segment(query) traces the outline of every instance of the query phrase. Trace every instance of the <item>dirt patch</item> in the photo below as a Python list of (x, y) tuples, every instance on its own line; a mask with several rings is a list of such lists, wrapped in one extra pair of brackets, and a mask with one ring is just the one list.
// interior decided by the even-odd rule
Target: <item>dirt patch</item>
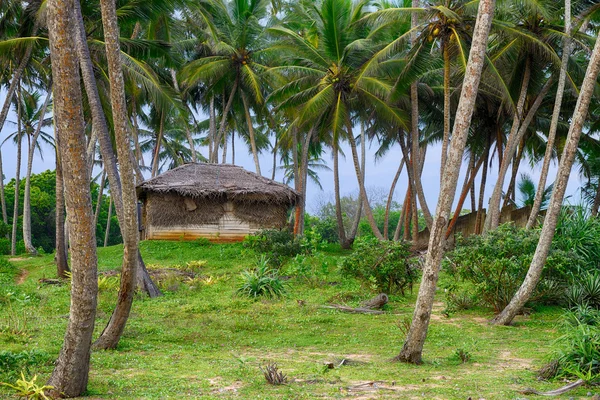
[(214, 395), (222, 394), (226, 394), (237, 393), (240, 388), (243, 387), (243, 383), (240, 381), (236, 381), (228, 385), (224, 385), (222, 377), (215, 377), (213, 378), (209, 378), (208, 381), (211, 386), (216, 388), (211, 390), (211, 394), (216, 394)]
[[(397, 385), (396, 382), (374, 381), (358, 381), (356, 382), (351, 382), (351, 384), (345, 387), (341, 387), (340, 391), (356, 399), (365, 399), (384, 398), (395, 393), (402, 393), (414, 391), (421, 391), (425, 388), (434, 388), (440, 386), (435, 384), (419, 384)], [(402, 398), (406, 398), (404, 394)]]
[(498, 354), (497, 358), (499, 362), (498, 364), (501, 368), (506, 369), (528, 369), (532, 367), (532, 363), (531, 360), (515, 357), (513, 355), (510, 351), (502, 351)]
[(9, 258), (8, 260), (9, 262), (22, 261), (28, 259), (24, 257), (12, 257), (14, 258)]
[(24, 283), (29, 274), (29, 271), (24, 269), (23, 268), (20, 272), (20, 274), (17, 278), (16, 283), (19, 285)]

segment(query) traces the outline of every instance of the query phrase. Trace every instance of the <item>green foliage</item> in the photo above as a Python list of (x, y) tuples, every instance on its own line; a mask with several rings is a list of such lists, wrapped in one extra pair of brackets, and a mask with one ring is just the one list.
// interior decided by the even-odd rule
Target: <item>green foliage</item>
[(587, 272), (577, 277), (576, 281), (570, 286), (567, 289), (565, 293), (565, 298), (567, 303), (570, 307), (585, 306), (592, 307), (596, 309), (600, 309), (600, 273), (597, 271), (592, 273)]
[(317, 287), (326, 281), (330, 273), (332, 265), (329, 257), (320, 252), (316, 252), (311, 255), (301, 254), (297, 255), (287, 267), (290, 274), (305, 282), (312, 287)]
[(559, 218), (553, 242), (553, 247), (567, 253), (571, 259), (570, 263), (566, 264), (561, 272), (563, 274), (571, 274), (576, 276), (584, 271), (592, 271), (596, 270), (600, 259), (600, 219), (591, 217), (585, 208), (580, 206), (573, 207), (564, 207)]
[(269, 267), (269, 261), (264, 255), (259, 259), (256, 269), (243, 271), (241, 275), (242, 283), (237, 292), (237, 294), (253, 298), (262, 297), (272, 298), (284, 296), (286, 290), (285, 285), (279, 276), (277, 271)]
[(563, 317), (563, 329), (564, 333), (555, 343), (554, 361), (556, 366), (548, 377), (567, 378), (577, 378), (582, 379), (589, 383), (600, 381), (600, 311), (592, 309), (586, 306), (581, 306), (567, 312)]
[(17, 371), (25, 370), (27, 374), (30, 374), (30, 368), (49, 364), (54, 360), (48, 353), (37, 350), (31, 350), (29, 351), (14, 352), (10, 351), (0, 351), (0, 376), (4, 377), (4, 379), (11, 380), (17, 378)]
[(332, 216), (320, 218), (316, 216), (310, 216), (307, 214), (305, 218), (305, 230), (308, 228), (319, 234), (321, 236), (322, 240), (328, 243), (335, 243), (339, 242), (338, 230), (337, 225), (336, 219)]
[(252, 249), (257, 252), (268, 256), (269, 263), (273, 266), (279, 268), (289, 259), (302, 252), (302, 246), (300, 240), (294, 237), (293, 233), (287, 230), (263, 230), (252, 235), (247, 236), (244, 241), (244, 247)]
[(341, 271), (343, 275), (356, 277), (364, 283), (369, 284), (373, 290), (393, 293), (398, 291), (404, 295), (406, 288), (411, 288), (417, 278), (416, 263), (411, 257), (409, 244), (401, 241), (397, 242), (391, 241), (379, 241), (378, 239), (365, 237), (354, 241), (354, 252), (343, 260), (341, 264)]
[(107, 291), (117, 291), (119, 288), (120, 283), (118, 278), (114, 276), (99, 275), (98, 280), (98, 289), (100, 292)]
[(49, 400), (51, 399), (45, 395), (45, 391), (50, 390), (55, 388), (53, 386), (45, 385), (41, 385), (37, 383), (37, 375), (35, 375), (29, 382), (21, 371), (21, 378), (17, 380), (15, 384), (11, 384), (0, 382), (0, 385), (6, 386), (14, 390), (16, 396), (25, 398), (28, 400), (36, 400), (40, 399)]
[[(478, 299), (480, 304), (498, 311), (502, 310), (508, 303), (522, 282), (526, 274), (539, 239), (539, 231), (520, 229), (511, 224), (504, 224), (497, 229), (485, 235), (474, 235), (467, 238), (458, 239), (456, 248), (448, 256), (444, 263), (445, 270), (455, 279), (447, 288), (449, 292), (448, 298), (450, 309), (453, 301), (457, 305), (465, 299)], [(556, 303), (559, 299), (558, 280), (562, 275), (557, 272), (564, 265), (570, 261), (563, 252), (555, 251), (549, 259), (543, 276), (532, 297), (530, 302), (540, 302), (546, 304)], [(467, 292), (460, 293), (461, 289)]]

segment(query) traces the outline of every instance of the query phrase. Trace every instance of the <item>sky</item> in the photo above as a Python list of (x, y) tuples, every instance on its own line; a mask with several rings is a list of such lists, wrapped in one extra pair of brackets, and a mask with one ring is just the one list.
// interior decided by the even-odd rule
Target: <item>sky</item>
[[(367, 146), (366, 188), (368, 193), (373, 193), (375, 197), (386, 198), (394, 176), (401, 160), (401, 152), (399, 147), (392, 148), (384, 158), (375, 161), (374, 156), (377, 145)], [(441, 145), (429, 147), (426, 156), (422, 181), (429, 208), (433, 214), (436, 207), (440, 183), (440, 169)], [(307, 210), (312, 214), (316, 213), (323, 202), (333, 201), (333, 172), (329, 171), (319, 171), (319, 177), (323, 190), (309, 180), (307, 191)], [(340, 158), (340, 186), (342, 195), (358, 194), (358, 185), (349, 147), (342, 146), (342, 151), (346, 154), (346, 158)], [(5, 183), (15, 176), (16, 166), (16, 146), (10, 141), (2, 145), (2, 160)], [(54, 168), (55, 158), (53, 148), (42, 144), (43, 161), (36, 152), (33, 167), (33, 174)], [(254, 172), (255, 168), (252, 156), (239, 138), (236, 142), (236, 164)], [(571, 196), (570, 203), (579, 203), (579, 188), (582, 183), (574, 166), (567, 190), (567, 196)], [(493, 165), (489, 170), (484, 201), (486, 206), (496, 181), (498, 165), (495, 159)], [(395, 191), (394, 199), (401, 203), (404, 197), (407, 186), (406, 168), (404, 169)], [(16, 116), (12, 109), (0, 134), (3, 139), (16, 130)], [(270, 177), (272, 172), (272, 155), (267, 153), (260, 156), (261, 170), (265, 176)], [(523, 161), (519, 173), (525, 172), (531, 175), (536, 183), (539, 179), (539, 165), (532, 169)], [(27, 164), (27, 151), (24, 145), (22, 158), (21, 177), (24, 177)], [(457, 191), (461, 191), (467, 161), (463, 160)], [(553, 163), (550, 170), (549, 182), (553, 181), (557, 170), (557, 164)], [(276, 181), (282, 181), (283, 175), (282, 170), (276, 170)], [(476, 181), (477, 196), (479, 196), (480, 171)], [(326, 155), (325, 161), (331, 167), (332, 161), (330, 156)], [(229, 146), (227, 160), (231, 161), (231, 146)], [(207, 148), (199, 148), (202, 154), (207, 155)], [(468, 198), (463, 208), (470, 208), (470, 202)], [(505, 181), (505, 188), (509, 185), (510, 175)], [(46, 131), (52, 134), (52, 127), (47, 127)], [(459, 195), (455, 195), (455, 206)]]

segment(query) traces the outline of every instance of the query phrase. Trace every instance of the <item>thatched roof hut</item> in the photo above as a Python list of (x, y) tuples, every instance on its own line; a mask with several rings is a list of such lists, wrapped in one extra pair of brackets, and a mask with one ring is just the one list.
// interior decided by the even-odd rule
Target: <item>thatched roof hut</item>
[(142, 239), (191, 240), (203, 237), (215, 241), (223, 242), (243, 240), (245, 236), (261, 229), (272, 228), (283, 228), (286, 224), (288, 211), (298, 200), (299, 194), (287, 186), (263, 177), (235, 165), (223, 164), (189, 163), (168, 171), (139, 185), (137, 189), (138, 197), (142, 202)]

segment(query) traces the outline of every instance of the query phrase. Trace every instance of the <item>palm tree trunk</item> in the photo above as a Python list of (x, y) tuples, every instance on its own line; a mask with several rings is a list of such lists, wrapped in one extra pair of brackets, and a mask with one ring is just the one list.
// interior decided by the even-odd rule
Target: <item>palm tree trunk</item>
[(246, 121), (249, 134), (251, 149), (255, 165), (257, 175), (262, 175), (261, 173), (259, 161), (258, 157), (258, 153), (256, 145), (254, 127), (251, 118), (250, 111), (247, 99), (244, 93), (242, 91), (242, 98), (245, 114)]
[(73, 0), (49, 0), (47, 8), (47, 16), (52, 67), (53, 87), (55, 102), (54, 110), (57, 141), (62, 167), (67, 213), (70, 225), (72, 281), (70, 314), (63, 345), (48, 384), (54, 387), (50, 390), (52, 397), (77, 397), (86, 391), (88, 380), (91, 351), (90, 346), (94, 328), (98, 292), (96, 242), (91, 203), (88, 167), (87, 163), (79, 72), (73, 38), (75, 34), (75, 21), (73, 21)]
[(275, 136), (275, 143), (273, 147), (273, 163), (271, 180), (275, 180), (276, 171), (277, 165), (277, 152), (279, 143), (277, 133)]
[(385, 240), (388, 240), (389, 236), (389, 216), (393, 199), (393, 195), (395, 191), (396, 186), (402, 171), (405, 163), (405, 158), (402, 158), (396, 173), (392, 182), (392, 184), (389, 192), (388, 197), (386, 204), (385, 214), (384, 221), (384, 230), (383, 235)]
[(107, 247), (110, 235), (110, 231), (111, 221), (113, 204), (112, 197), (111, 195), (109, 198), (109, 206), (107, 220), (104, 240), (103, 247)]
[(480, 234), (482, 230), (483, 209), (484, 203), (485, 191), (485, 187), (487, 179), (487, 175), (489, 163), (490, 142), (488, 137), (488, 141), (486, 145), (484, 156), (484, 161), (480, 187), (478, 205), (476, 218), (475, 229), (475, 234)]
[[(130, 135), (128, 131), (128, 123), (120, 49), (115, 1), (101, 0), (100, 2), (110, 85), (110, 96), (113, 113), (113, 121), (117, 154), (120, 166), (121, 178), (121, 192), (123, 207), (123, 223), (121, 227), (124, 244), (123, 266), (121, 271), (120, 288), (116, 306), (107, 325), (96, 342), (94, 347), (104, 349), (115, 348), (122, 334), (129, 316), (136, 284), (143, 276), (136, 279), (139, 260), (139, 246), (138, 219), (134, 172), (130, 156)], [(157, 147), (161, 144), (159, 139)]]
[[(553, 80), (553, 75), (547, 81), (536, 98), (523, 122), (521, 123), (515, 119), (513, 122), (513, 129), (515, 124), (520, 125), (514, 135), (511, 133), (507, 142), (499, 172), (499, 176), (495, 186), (494, 191), (490, 200), (488, 214), (483, 232), (498, 228), (500, 217), (500, 206), (501, 194), (506, 174), (509, 166), (519, 143), (524, 136), (535, 115), (541, 104), (543, 99), (551, 87)], [(522, 89), (526, 91), (525, 80), (529, 75), (526, 71)], [(522, 113), (522, 106), (519, 108)]]
[(364, 212), (374, 235), (380, 240), (385, 240), (379, 229), (375, 221), (366, 191), (362, 172), (358, 156), (356, 142), (353, 135), (351, 123), (349, 119), (346, 124), (348, 131), (347, 133), (351, 148), (355, 170), (364, 207)]
[(55, 260), (57, 267), (57, 276), (60, 278), (66, 278), (66, 272), (69, 271), (68, 256), (65, 233), (65, 203), (63, 179), (62, 172), (62, 168), (58, 151), (56, 153), (56, 205), (55, 209), (56, 223), (56, 251)]
[(600, 41), (596, 41), (579, 95), (560, 162), (556, 181), (544, 222), (537, 247), (525, 279), (520, 287), (504, 310), (492, 320), (493, 324), (509, 325), (530, 298), (540, 279), (552, 242), (573, 163), (577, 152), (583, 126), (586, 119), (597, 78), (600, 71)]
[(333, 140), (333, 164), (334, 186), (335, 205), (336, 211), (336, 217), (338, 228), (338, 235), (341, 247), (344, 249), (348, 249), (350, 247), (346, 239), (343, 217), (341, 206), (340, 192), (339, 175), (339, 156), (338, 143), (335, 137)]
[(103, 193), (106, 182), (106, 171), (107, 170), (103, 169), (100, 183), (99, 187), (98, 196), (96, 204), (96, 208), (94, 214), (94, 226), (97, 226), (100, 211), (102, 207), (101, 208), (102, 204)]
[(451, 115), (450, 100), (450, 58), (448, 46), (444, 38), (442, 45), (444, 68), (444, 118), (443, 133), (442, 148), (441, 165), (440, 180), (443, 175), (447, 157), (448, 148), (450, 132)]
[(448, 225), (450, 209), (454, 199), (460, 167), (477, 95), (487, 47), (488, 37), (494, 12), (495, 0), (480, 0), (479, 7), (470, 52), (455, 119), (449, 155), (445, 168), (436, 213), (431, 231), (428, 250), (425, 261), (421, 283), (411, 325), (402, 349), (397, 359), (401, 361), (413, 363), (421, 363), (423, 346), (426, 339), (441, 261), (443, 255), (445, 242), (444, 235)]
[(521, 142), (518, 148), (517, 153), (513, 160), (512, 165), (511, 177), (509, 185), (504, 200), (503, 207), (508, 206), (510, 202), (515, 203), (516, 189), (516, 184), (517, 176), (524, 150), (525, 142), (524, 144), (524, 139), (521, 139)]
[(18, 141), (17, 146), (17, 161), (15, 177), (15, 183), (13, 215), (11, 250), (11, 255), (16, 255), (16, 244), (18, 216), (19, 212), (20, 190), (20, 176), (21, 162), (22, 148), (21, 115), (21, 102), (20, 89), (17, 93), (18, 102), (17, 103), (17, 122), (18, 126), (17, 131), (17, 137)]
[(7, 210), (5, 195), (4, 178), (2, 162), (2, 153), (0, 149), (0, 202), (2, 210), (2, 215), (3, 221), (6, 225), (8, 223)]
[(28, 150), (28, 161), (26, 175), (26, 181), (24, 191), (23, 227), (23, 236), (26, 250), (29, 254), (34, 255), (38, 254), (32, 243), (31, 224), (30, 186), (32, 168), (34, 155), (36, 144), (40, 134), (42, 125), (51, 96), (51, 89), (47, 94), (46, 98), (41, 110), (39, 120)]
[(160, 151), (161, 144), (163, 139), (164, 130), (164, 126), (165, 112), (160, 110), (160, 122), (158, 136), (156, 140), (155, 146), (153, 154), (151, 176), (155, 178), (158, 174), (158, 170)]
[(445, 239), (449, 238), (460, 215), (463, 206), (469, 191), (474, 186), (475, 178), (484, 160), (483, 156), (471, 170), (468, 176), (468, 180), (466, 180), (464, 185), (452, 219), (446, 231), (446, 235)]
[[(213, 162), (218, 162), (217, 157), (219, 145), (221, 139), (225, 134), (225, 130), (227, 119), (227, 115), (229, 114), (238, 85), (237, 79), (233, 86), (225, 107), (222, 114), (221, 118), (220, 127), (218, 133), (214, 138), (213, 149)], [(214, 106), (213, 111), (214, 113)]]
[[(114, 206), (121, 230), (123, 230), (126, 225), (123, 207), (123, 200), (121, 180), (117, 166), (117, 159), (114, 152), (104, 112), (98, 91), (90, 54), (85, 33), (79, 0), (73, 0), (76, 36), (76, 47), (80, 65), (82, 78), (87, 96), (92, 116), (92, 121), (94, 129), (97, 133), (100, 146), (100, 152), (102, 156), (108, 180), (111, 190)], [(155, 285), (148, 285), (138, 287), (145, 291), (150, 297), (154, 297), (160, 293)], [(137, 265), (138, 273), (138, 277), (143, 277), (145, 282), (151, 281), (143, 265)], [(129, 269), (134, 267), (124, 265), (123, 268)], [(123, 261), (127, 262), (128, 258)]]
[(208, 157), (208, 162), (213, 163), (213, 147), (215, 139), (217, 134), (216, 127), (216, 117), (214, 101), (214, 96), (211, 96), (209, 106), (209, 123), (208, 152), (209, 156)]
[[(298, 130), (294, 126), (292, 134), (292, 154), (293, 170), (294, 182), (295, 190), (299, 193), (301, 193), (301, 178), (299, 161), (298, 156)], [(302, 213), (301, 199), (296, 204), (294, 216), (294, 225), (293, 232), (296, 237), (300, 234), (300, 217)]]
[[(311, 128), (307, 134), (302, 144), (302, 150), (301, 159), (298, 167), (299, 171), (299, 185), (301, 197), (299, 201), (300, 205), (300, 210), (297, 216), (298, 224), (297, 234), (303, 235), (304, 231), (304, 224), (306, 209), (306, 200), (307, 186), (308, 174), (309, 152), (310, 145), (314, 132), (314, 128)], [(297, 146), (293, 149), (297, 152)]]
[(566, 80), (566, 75), (569, 58), (571, 54), (572, 44), (570, 37), (571, 33), (571, 0), (565, 0), (565, 14), (564, 18), (565, 24), (565, 36), (563, 40), (563, 52), (555, 101), (546, 147), (542, 168), (533, 206), (525, 228), (530, 230), (536, 222), (543, 200), (551, 159), (552, 157), (560, 113), (563, 99)]
[[(192, 135), (189, 129), (188, 121), (186, 119), (185, 124), (185, 128), (186, 136), (190, 150), (192, 158), (192, 162), (196, 163), (197, 159), (194, 143)], [(170, 71), (173, 84), (175, 91), (180, 95), (180, 90), (175, 69), (171, 67)], [(136, 26), (137, 28), (137, 23)]]

